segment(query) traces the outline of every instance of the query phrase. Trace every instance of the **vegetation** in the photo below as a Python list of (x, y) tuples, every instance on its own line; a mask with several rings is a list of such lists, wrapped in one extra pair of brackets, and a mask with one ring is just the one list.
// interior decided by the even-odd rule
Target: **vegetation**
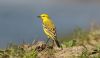
[(48, 43), (48, 46), (43, 43), (37, 44), (32, 44), (34, 45), (28, 44), (24, 44), (20, 45), (10, 44), (9, 45), (6, 49), (2, 50), (1, 48), (0, 53), (0, 58), (100, 58), (100, 29), (96, 29), (84, 30), (78, 27), (70, 34), (72, 35), (68, 35), (70, 36), (66, 38), (72, 38), (69, 40), (62, 39), (61, 41), (62, 41), (61, 45), (62, 45), (63, 50), (59, 50), (61, 51), (54, 49), (50, 48), (49, 45)]
[(36, 58), (37, 53), (34, 49), (28, 50), (28, 48), (26, 47), (19, 46), (17, 45), (11, 44), (8, 46), (9, 47), (5, 49), (7, 50), (0, 50), (0, 58)]

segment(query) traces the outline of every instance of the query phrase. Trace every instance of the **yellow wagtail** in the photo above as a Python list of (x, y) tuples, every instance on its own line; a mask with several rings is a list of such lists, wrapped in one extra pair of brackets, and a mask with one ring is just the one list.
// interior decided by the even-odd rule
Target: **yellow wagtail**
[(49, 39), (47, 40), (52, 39), (53, 41), (53, 46), (55, 43), (57, 47), (60, 48), (60, 45), (57, 39), (56, 28), (48, 14), (44, 13), (41, 14), (37, 17), (41, 18), (42, 22), (43, 29), (45, 33)]

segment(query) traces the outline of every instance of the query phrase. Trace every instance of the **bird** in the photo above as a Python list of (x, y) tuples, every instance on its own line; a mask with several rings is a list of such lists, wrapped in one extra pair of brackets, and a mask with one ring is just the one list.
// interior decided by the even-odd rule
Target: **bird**
[(47, 41), (47, 43), (49, 39), (52, 39), (53, 43), (52, 46), (56, 45), (59, 49), (61, 47), (60, 44), (57, 39), (56, 27), (55, 26), (49, 15), (47, 13), (43, 13), (38, 16), (42, 21), (42, 25), (44, 33), (46, 34), (48, 39)]

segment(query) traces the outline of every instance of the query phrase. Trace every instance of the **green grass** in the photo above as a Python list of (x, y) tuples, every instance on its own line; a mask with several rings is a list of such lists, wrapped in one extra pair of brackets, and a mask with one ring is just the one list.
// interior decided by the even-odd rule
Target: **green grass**
[(0, 50), (0, 58), (36, 58), (37, 54), (37, 53), (33, 48), (31, 51), (25, 50), (17, 45), (12, 45), (14, 44), (10, 45), (9, 46), (9, 47), (4, 50)]
[[(98, 42), (96, 44), (92, 44), (94, 42), (90, 43), (90, 40), (93, 40), (95, 41), (98, 40), (98, 38), (96, 37), (98, 34), (95, 33), (94, 35), (91, 34), (96, 31), (95, 30), (92, 30), (92, 31), (87, 31), (80, 28), (78, 27), (74, 29), (74, 31), (71, 33), (70, 37), (67, 38), (71, 38), (71, 40), (66, 40), (65, 39), (62, 41), (64, 46), (65, 45), (66, 47), (73, 47), (73, 46), (91, 45), (92, 44), (97, 51), (96, 54), (94, 54), (91, 56), (91, 55), (89, 55), (88, 48), (85, 48), (84, 51), (82, 53), (78, 58), (100, 58), (100, 43)], [(92, 38), (89, 38), (88, 35), (91, 35)], [(100, 37), (99, 37), (99, 40), (100, 40)], [(100, 32), (100, 31), (97, 31)], [(100, 34), (99, 34), (100, 35)]]
[[(93, 44), (89, 42), (92, 40), (94, 40), (94, 41), (98, 39), (96, 36), (96, 34), (94, 35), (92, 35), (92, 31), (87, 31), (82, 29), (78, 27), (76, 28), (75, 28), (73, 32), (69, 34), (71, 35), (67, 36), (65, 39), (62, 39), (58, 40), (62, 42), (62, 47), (64, 48), (68, 48), (71, 47), (69, 48), (76, 46), (80, 46), (85, 45), (89, 44), (87, 45)], [(0, 53), (0, 58), (37, 58), (38, 52), (34, 49), (36, 48), (32, 48), (31, 50), (28, 50), (28, 48), (24, 49), (25, 47), (24, 48), (20, 47), (22, 45), (10, 44), (9, 45), (5, 50), (2, 50), (1, 48)], [(97, 50), (95, 54), (91, 54), (90, 56), (90, 52), (89, 54), (88, 49), (86, 46), (83, 52), (82, 50), (82, 54), (77, 58), (100, 58), (100, 44), (98, 41), (96, 44), (95, 43), (93, 47)], [(55, 51), (51, 49), (47, 50), (46, 52), (50, 57), (50, 55), (54, 56)], [(91, 38), (88, 37), (88, 35), (91, 35)], [(43, 53), (45, 53), (44, 51)], [(95, 39), (92, 39), (93, 38)]]

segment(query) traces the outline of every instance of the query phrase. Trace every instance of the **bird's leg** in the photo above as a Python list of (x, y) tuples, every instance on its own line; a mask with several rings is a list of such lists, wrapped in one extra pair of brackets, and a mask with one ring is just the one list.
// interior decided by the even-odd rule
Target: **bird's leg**
[(49, 39), (49, 37), (46, 42), (46, 45), (48, 43)]
[(52, 40), (52, 47), (54, 47), (54, 40)]

